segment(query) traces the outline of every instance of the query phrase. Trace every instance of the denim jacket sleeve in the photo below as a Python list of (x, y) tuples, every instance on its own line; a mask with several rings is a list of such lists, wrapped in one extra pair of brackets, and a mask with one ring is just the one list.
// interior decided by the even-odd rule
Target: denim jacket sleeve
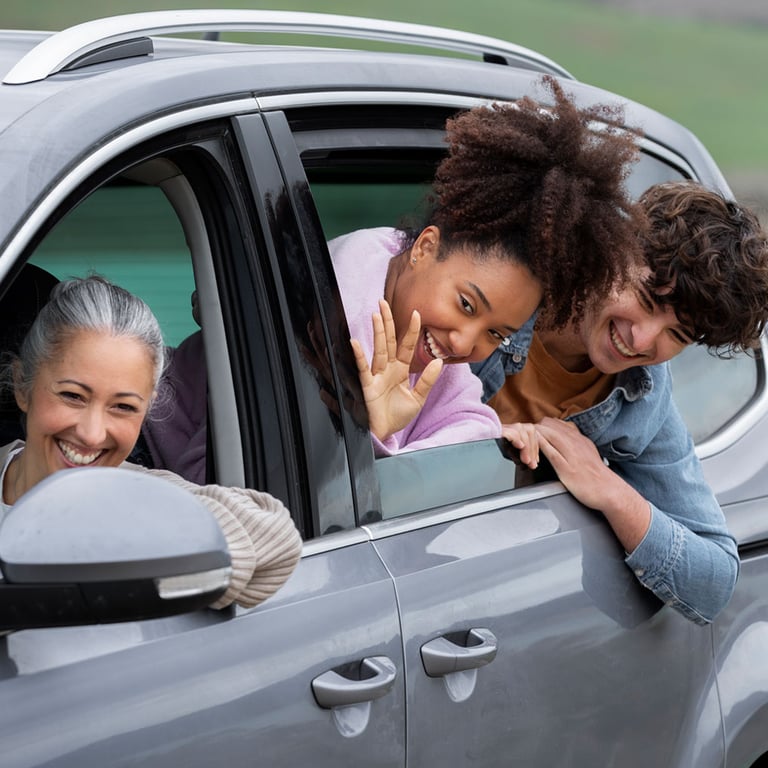
[[(643, 540), (625, 560), (640, 582), (662, 600), (696, 623), (705, 624), (712, 621), (730, 599), (738, 576), (739, 560), (735, 541), (727, 529), (722, 511), (706, 481), (690, 435), (672, 399), (671, 378), (667, 364), (631, 369), (619, 375), (616, 388), (606, 401), (570, 418), (592, 441), (613, 469), (648, 501), (651, 509), (651, 523)], [(505, 343), (487, 360), (472, 367), (483, 383), (485, 400), (489, 399), (503, 384), (506, 377), (519, 371), (525, 363), (533, 325), (531, 321)]]
[[(646, 429), (650, 427), (649, 438), (637, 453), (621, 451), (620, 439), (600, 451), (614, 469), (650, 503), (652, 516), (649, 528), (640, 544), (625, 560), (641, 583), (652, 591), (662, 600), (699, 625), (711, 622), (730, 599), (738, 576), (739, 559), (735, 540), (727, 529), (723, 513), (704, 477), (700, 462), (695, 454), (693, 441), (671, 397), (670, 379), (667, 375), (660, 389), (649, 396), (655, 412), (650, 420), (647, 412), (643, 414)], [(625, 403), (625, 410), (632, 410), (632, 403)]]

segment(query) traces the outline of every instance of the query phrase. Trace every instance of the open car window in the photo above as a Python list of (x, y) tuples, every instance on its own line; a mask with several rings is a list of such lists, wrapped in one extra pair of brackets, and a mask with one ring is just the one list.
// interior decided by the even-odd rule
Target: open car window
[[(429, 112), (401, 111), (375, 115), (369, 110), (364, 119), (344, 112), (292, 115), (294, 136), (326, 239), (362, 228), (418, 223), (429, 193), (434, 170), (445, 150), (442, 126), (449, 113), (442, 109)], [(464, 502), (476, 496), (478, 487), (497, 494), (553, 477), (549, 474), (534, 474), (517, 469), (501, 440), (447, 446), (376, 459), (375, 464), (380, 489), (382, 514), (384, 518), (406, 515), (437, 506)], [(717, 363), (701, 348), (691, 348), (674, 363), (676, 400), (696, 441), (703, 441), (737, 418), (755, 397), (760, 370), (753, 359), (723, 361), (711, 369), (717, 373), (701, 388), (702, 368)], [(643, 140), (643, 151), (626, 184), (635, 199), (650, 185), (667, 180), (679, 180), (691, 175), (685, 163), (677, 164), (669, 151)], [(727, 390), (729, 397), (719, 396)]]
[[(245, 334), (232, 329), (243, 322), (239, 300), (228, 299), (233, 285), (248, 292), (248, 282), (232, 275), (243, 268), (245, 239), (232, 214), (232, 184), (227, 180), (223, 146), (226, 127), (209, 126), (191, 141), (168, 138), (166, 150), (158, 141), (145, 153), (136, 148), (82, 185), (69, 207), (58, 211), (44, 238), (29, 252), (29, 262), (48, 271), (59, 280), (97, 273), (138, 295), (147, 302), (159, 320), (167, 346), (176, 350), (190, 340), (200, 340), (182, 378), (169, 379), (150, 417), (163, 426), (183, 421), (184, 432), (176, 435), (175, 444), (187, 450), (194, 439), (200, 444), (196, 461), (203, 464), (203, 475), (189, 476), (183, 466), (165, 466), (193, 480), (265, 489), (284, 499), (287, 494), (282, 471), (269, 472), (262, 461), (261, 429), (243, 427), (238, 399), (248, 395), (237, 393), (232, 368), (242, 370), (242, 361), (251, 359), (249, 349), (232, 350), (232, 338), (239, 339)], [(258, 425), (258, 410), (274, 412), (268, 362), (261, 358), (257, 366), (266, 380), (259, 390), (263, 403), (247, 412)], [(154, 467), (156, 460), (145, 441), (141, 441), (131, 459)], [(258, 316), (250, 318), (249, 336), (255, 340), (259, 335)], [(193, 317), (192, 294), (197, 298), (198, 312)], [(245, 434), (244, 440), (231, 438)]]

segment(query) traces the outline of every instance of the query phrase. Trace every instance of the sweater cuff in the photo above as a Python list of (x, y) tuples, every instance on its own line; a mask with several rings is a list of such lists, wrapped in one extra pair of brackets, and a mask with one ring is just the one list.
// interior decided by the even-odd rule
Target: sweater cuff
[(212, 604), (212, 608), (223, 608), (236, 601), (240, 602), (240, 595), (252, 579), (257, 562), (250, 536), (244, 527), (231, 512), (219, 504), (208, 504), (219, 525), (225, 538), (230, 556), (232, 571), (230, 582), (224, 594)]

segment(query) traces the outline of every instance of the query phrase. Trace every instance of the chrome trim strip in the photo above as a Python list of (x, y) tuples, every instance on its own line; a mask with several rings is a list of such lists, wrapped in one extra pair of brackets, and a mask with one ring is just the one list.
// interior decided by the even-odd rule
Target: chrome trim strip
[[(371, 90), (366, 91), (351, 90), (347, 91), (321, 91), (272, 95), (256, 97), (261, 112), (285, 109), (324, 106), (347, 105), (351, 103), (365, 105), (388, 104), (447, 107), (459, 109), (469, 109), (479, 106), (488, 106), (494, 103), (507, 103), (509, 100), (447, 93), (428, 92)], [(641, 137), (638, 143), (642, 149), (678, 167), (680, 171), (693, 178), (697, 178), (694, 170), (682, 156), (667, 148), (645, 137)]]
[(160, 577), (155, 579), (155, 583), (158, 594), (161, 599), (170, 600), (200, 595), (220, 590), (224, 591), (229, 586), (233, 570), (231, 566), (227, 566), (218, 569), (173, 576)]
[(26, 246), (31, 237), (77, 185), (115, 156), (139, 143), (162, 133), (194, 122), (258, 111), (254, 98), (233, 101), (197, 107), (152, 120), (122, 134), (97, 149), (59, 181), (34, 210), (10, 242), (0, 257), (0, 281), (4, 278), (9, 269)]
[(455, 504), (450, 507), (416, 513), (360, 526), (354, 529), (319, 537), (305, 542), (302, 549), (302, 557), (323, 553), (345, 547), (377, 540), (428, 527), (517, 506), (568, 492), (558, 480), (539, 484), (523, 489), (510, 490), (506, 493)]
[(301, 557), (307, 557), (363, 543), (368, 543), (370, 540), (370, 534), (364, 526), (358, 528), (332, 533), (309, 540), (303, 543)]
[(551, 481), (524, 488), (511, 490), (505, 493), (463, 502), (438, 510), (429, 510), (411, 515), (404, 515), (359, 527), (366, 531), (372, 541), (416, 530), (507, 508), (515, 507), (568, 492), (560, 481)]
[[(409, 104), (425, 106), (446, 106), (460, 109), (493, 103), (494, 99), (449, 94), (403, 91), (339, 91), (302, 93), (260, 97), (256, 99), (240, 99), (234, 102), (224, 102), (174, 113), (141, 125), (99, 148), (55, 187), (35, 210), (10, 242), (0, 259), (0, 280), (5, 276), (9, 264), (26, 245), (31, 233), (36, 230), (71, 190), (105, 162), (131, 146), (160, 133), (197, 121), (262, 110), (271, 110), (298, 107), (344, 104)], [(666, 157), (679, 166), (688, 167), (679, 156), (643, 138), (643, 145), (655, 153)]]
[(481, 105), (486, 105), (503, 100), (458, 95), (449, 93), (371, 90), (366, 91), (351, 90), (347, 91), (323, 91), (283, 94), (257, 97), (257, 103), (262, 111), (271, 111), (285, 109), (322, 106), (388, 104), (448, 107), (460, 109), (467, 109)]
[(544, 71), (570, 79), (574, 79), (564, 68), (537, 52), (499, 39), (460, 31), (424, 25), (341, 15), (284, 11), (242, 10), (208, 10), (159, 11), (121, 15), (86, 22), (66, 29), (49, 37), (24, 56), (3, 79), (4, 84), (22, 84), (44, 79), (86, 54), (108, 45), (140, 36), (212, 31), (239, 31), (311, 34), (377, 41), (385, 41), (479, 55), (486, 54), (515, 57)]
[(715, 455), (723, 451), (732, 445), (754, 426), (764, 415), (768, 409), (768, 372), (765, 365), (768, 361), (768, 337), (764, 333), (761, 342), (763, 360), (756, 364), (762, 365), (763, 373), (762, 389), (752, 403), (735, 417), (734, 421), (729, 424), (709, 438), (696, 446), (696, 454), (701, 460)]

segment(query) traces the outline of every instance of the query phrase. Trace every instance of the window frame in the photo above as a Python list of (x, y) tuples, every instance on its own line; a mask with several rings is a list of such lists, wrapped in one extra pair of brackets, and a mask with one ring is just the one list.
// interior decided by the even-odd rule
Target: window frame
[[(227, 374), (218, 394), (213, 393), (212, 441), (217, 462), (216, 480), (224, 484), (243, 485), (267, 491), (284, 500), (297, 514), (297, 524), (311, 535), (300, 514), (305, 506), (294, 490), (299, 484), (286, 468), (288, 461), (275, 461), (273, 456), (294, 456), (297, 431), (290, 414), (275, 393), (288, 391), (279, 355), (275, 352), (283, 343), (271, 312), (272, 302), (261, 275), (262, 264), (256, 252), (251, 200), (244, 196), (244, 171), (236, 167), (239, 150), (233, 140), (230, 120), (188, 125), (153, 137), (114, 156), (88, 176), (77, 178), (77, 184), (63, 197), (21, 252), (18, 265), (33, 256), (39, 243), (56, 223), (66, 216), (94, 190), (132, 168), (155, 159), (192, 151), (207, 155), (207, 169), (200, 171), (194, 184), (189, 183), (190, 166), (181, 169), (183, 177), (171, 199), (187, 236), (193, 242), (191, 257), (201, 301), (208, 368)], [(268, 437), (261, 432), (264, 413), (272, 419)]]

